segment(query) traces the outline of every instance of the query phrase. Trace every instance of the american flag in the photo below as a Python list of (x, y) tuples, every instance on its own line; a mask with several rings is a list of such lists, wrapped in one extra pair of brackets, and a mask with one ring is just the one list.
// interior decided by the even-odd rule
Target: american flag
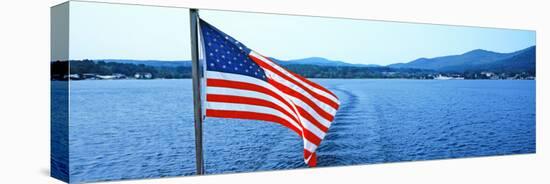
[(203, 20), (199, 20), (202, 38), (203, 50), (206, 68), (205, 74), (206, 82), (206, 92), (205, 113), (207, 117), (232, 118), (267, 121), (277, 123), (287, 127), (296, 133), (303, 139), (304, 155), (304, 160), (311, 168), (316, 165), (316, 150), (327, 133), (337, 111), (340, 103), (337, 96), (325, 88), (278, 65), (270, 59), (251, 50), (241, 43)]

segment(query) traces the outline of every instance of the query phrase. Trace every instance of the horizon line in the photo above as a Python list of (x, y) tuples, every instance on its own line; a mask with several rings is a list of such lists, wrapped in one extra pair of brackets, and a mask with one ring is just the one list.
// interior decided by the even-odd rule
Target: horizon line
[[(442, 57), (453, 56), (457, 56), (465, 54), (473, 51), (480, 50), (497, 53), (500, 54), (508, 54), (524, 50), (532, 47), (536, 47), (536, 44), (517, 50), (509, 52), (499, 52), (486, 49), (480, 49), (482, 48), (474, 49), (470, 50), (456, 54), (443, 55), (432, 57), (418, 57), (415, 59), (405, 62), (397, 62), (385, 65), (373, 63), (352, 63), (341, 60), (330, 59), (330, 58), (318, 56), (313, 56), (300, 58), (288, 59), (283, 60), (275, 57), (271, 57), (269, 58), (274, 58), (281, 61), (288, 62), (292, 62), (292, 60), (297, 60), (313, 58), (319, 58), (334, 62), (342, 62), (347, 64), (358, 65), (370, 65), (387, 66), (395, 64), (400, 64), (407, 63), (423, 58), (430, 59)], [(180, 59), (182, 60), (176, 59), (177, 60), (172, 59), (168, 60), (158, 59), (141, 59), (119, 58), (112, 58), (110, 59), (75, 59), (63, 60), (66, 61), (77, 61), (90, 60), (94, 61), (117, 60), (123, 60), (136, 61), (145, 62), (149, 61), (156, 62), (189, 62), (192, 60), (190, 59)], [(57, 61), (61, 61), (59, 60), (55, 60)], [(50, 62), (56, 62), (52, 61)]]

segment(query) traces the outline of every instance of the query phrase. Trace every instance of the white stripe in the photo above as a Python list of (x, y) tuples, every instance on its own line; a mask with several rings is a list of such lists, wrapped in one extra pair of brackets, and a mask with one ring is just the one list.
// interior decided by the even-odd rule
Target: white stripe
[[(286, 100), (290, 98), (287, 102), (292, 105), (299, 105), (314, 118), (319, 122), (329, 128), (331, 122), (325, 119), (321, 116), (306, 103), (299, 99), (282, 92), (270, 84), (262, 80), (248, 76), (212, 71), (206, 71), (206, 78), (230, 80), (244, 82), (258, 85), (266, 88), (281, 96)], [(255, 112), (275, 115), (284, 119), (291, 123), (291, 125), (302, 131), (302, 137), (304, 145), (304, 149), (312, 153), (314, 153), (318, 146), (306, 139), (306, 138), (303, 134), (303, 129), (295, 122), (287, 116), (277, 110), (270, 108), (258, 106), (239, 104), (218, 103), (210, 102), (206, 102), (206, 108), (211, 109), (239, 111), (251, 112)], [(322, 131), (306, 119), (299, 115), (302, 125), (316, 136), (322, 140), (327, 135)], [(215, 93), (214, 87), (207, 87), (211, 90), (206, 89), (207, 93)], [(307, 164), (312, 156), (303, 159)], [(240, 92), (235, 94), (246, 94)], [(248, 90), (240, 90), (243, 91), (250, 91)]]
[(268, 59), (253, 51), (249, 54), (263, 61), (279, 71), (284, 74), (298, 82), (318, 94), (326, 97), (339, 104), (339, 100), (333, 96), (333, 95), (322, 90), (314, 86), (312, 86), (300, 79), (291, 74), (286, 70), (281, 67), (277, 64)]
[[(328, 128), (331, 124), (331, 121), (328, 120), (321, 116), (313, 109), (307, 104), (298, 98), (292, 96), (288, 96), (295, 104), (296, 105), (302, 107), (302, 109), (309, 113), (313, 118), (323, 125)], [(335, 115), (330, 115), (333, 116)]]
[(206, 90), (207, 90), (207, 94), (231, 95), (241, 96), (265, 100), (270, 101), (281, 107), (286, 111), (292, 115), (297, 119), (301, 121), (296, 123), (301, 123), (304, 127), (317, 136), (318, 138), (323, 139), (326, 133), (324, 132), (316, 126), (306, 119), (302, 117), (298, 117), (290, 108), (277, 99), (265, 94), (253, 91), (236, 89), (231, 88), (217, 87), (213, 87), (209, 86)]
[[(336, 114), (336, 109), (329, 105), (312, 96), (312, 95), (300, 87), (276, 74), (271, 71), (267, 70), (265, 70), (266, 74), (273, 80), (277, 81), (283, 85), (295, 90), (303, 95), (307, 98), (308, 98), (318, 107), (322, 110), (333, 116)], [(321, 121), (325, 122), (324, 125), (328, 125), (331, 122), (327, 119), (323, 120), (317, 120), (321, 122)], [(320, 116), (312, 116), (315, 117), (320, 117), (324, 119), (324, 117)], [(305, 104), (307, 103), (303, 103), (301, 104)], [(311, 111), (310, 114), (312, 114)]]
[(302, 117), (301, 119), (300, 117), (301, 124), (302, 122), (303, 127), (311, 132), (315, 135), (322, 140), (325, 137), (326, 133), (321, 130), (316, 126), (310, 122), (306, 119)]
[(312, 153), (316, 151), (314, 150), (316, 150), (318, 146), (308, 140), (304, 138), (304, 149), (307, 150)]
[(311, 154), (308, 158), (304, 158), (305, 163), (308, 164), (308, 163), (311, 159), (313, 155), (313, 154), (317, 148), (318, 146), (306, 139), (303, 139), (304, 143), (304, 149), (310, 152)]
[(325, 103), (314, 97), (298, 86), (291, 82), (282, 78), (278, 75), (270, 71), (266, 71), (266, 73), (272, 79), (292, 89), (293, 89), (299, 93), (303, 94), (306, 98), (308, 98), (313, 101), (315, 105), (316, 105), (323, 110), (332, 115), (336, 113), (336, 109), (335, 109), (331, 106)]
[(223, 72), (211, 71), (206, 71), (206, 78), (209, 79), (211, 78), (216, 79), (234, 79), (240, 81), (246, 81), (250, 83), (258, 84), (259, 85), (264, 86), (264, 84), (268, 84), (266, 81), (256, 78), (244, 75), (228, 73)]
[(306, 87), (310, 89), (314, 92), (318, 94), (326, 97), (338, 104), (340, 103), (339, 100), (332, 95), (326, 92), (315, 87), (310, 85), (291, 74), (287, 71), (276, 64), (267, 59), (253, 51), (249, 54), (263, 61), (279, 71), (293, 79), (301, 84)]
[(221, 102), (206, 102), (205, 106), (206, 106), (207, 109), (216, 110), (238, 111), (249, 112), (253, 112), (267, 114), (274, 115), (286, 120), (287, 121), (293, 126), (297, 128), (298, 130), (303, 131), (303, 130), (298, 124), (298, 123), (293, 120), (283, 113), (277, 110), (270, 108), (262, 106), (251, 105), (245, 104), (225, 103)]
[[(290, 98), (289, 100), (289, 95), (281, 91), (273, 86), (267, 82), (263, 80), (256, 78), (244, 75), (234, 74), (221, 72), (211, 71), (207, 71), (206, 74), (206, 78), (219, 79), (225, 80), (238, 81), (257, 85), (265, 88), (275, 93), (283, 98), (287, 103), (292, 105), (293, 107), (295, 104)], [(294, 109), (297, 113), (297, 111), (294, 106)]]
[(285, 111), (294, 116), (294, 118), (300, 120), (300, 119), (294, 110), (289, 107), (279, 100), (269, 95), (259, 92), (248, 90), (237, 89), (231, 88), (219, 87), (207, 86), (206, 89), (206, 93), (209, 94), (229, 95), (246, 97), (264, 100), (272, 102), (284, 109)]
[[(285, 93), (279, 90), (270, 84), (262, 80), (252, 77), (242, 75), (227, 73), (211, 71), (206, 72), (207, 78), (229, 80), (238, 81), (255, 84), (266, 88), (272, 91), (286, 99), (289, 99), (288, 103), (297, 105), (301, 107), (319, 122), (328, 128), (330, 126), (331, 122), (318, 114), (315, 110), (306, 103), (299, 99)], [(330, 114), (333, 116), (335, 114)]]

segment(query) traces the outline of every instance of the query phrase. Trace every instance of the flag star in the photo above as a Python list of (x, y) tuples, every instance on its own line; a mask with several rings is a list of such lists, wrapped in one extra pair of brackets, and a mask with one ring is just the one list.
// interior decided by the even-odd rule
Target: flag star
[(231, 61), (228, 61), (229, 64), (231, 64)]
[(245, 68), (245, 72), (248, 72), (250, 70), (246, 69)]
[(210, 63), (210, 66), (214, 66), (214, 63)]
[(222, 48), (225, 46), (223, 44), (219, 46)]
[(211, 42), (208, 42), (208, 46), (211, 46)]
[(243, 48), (239, 46), (239, 49), (242, 50)]
[(225, 55), (221, 55), (222, 58), (225, 58)]
[(238, 58), (234, 57), (233, 56), (233, 60), (236, 60)]
[(219, 62), (219, 59), (216, 59), (216, 62)]
[(218, 52), (218, 49), (215, 49), (215, 52)]
[(235, 66), (234, 70), (238, 70), (237, 66), (236, 68)]
[(238, 65), (243, 66), (243, 64), (241, 63)]
[(225, 39), (229, 39), (229, 37), (227, 36), (225, 36)]
[(212, 56), (213, 56), (213, 53), (210, 52), (209, 55)]
[(222, 65), (222, 68), (226, 68), (226, 65)]

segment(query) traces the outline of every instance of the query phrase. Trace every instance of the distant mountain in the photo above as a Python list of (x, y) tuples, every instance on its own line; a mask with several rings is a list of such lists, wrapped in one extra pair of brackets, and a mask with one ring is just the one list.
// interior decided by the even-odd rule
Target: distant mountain
[(371, 65), (355, 64), (347, 63), (342, 61), (330, 60), (325, 58), (319, 57), (311, 57), (307, 58), (290, 60), (281, 60), (274, 58), (270, 58), (270, 59), (283, 66), (288, 65), (307, 65), (326, 66), (341, 66), (362, 67), (377, 67), (380, 65)]
[[(282, 66), (289, 65), (306, 65), (327, 66), (343, 66), (366, 67), (378, 67), (381, 65), (371, 65), (353, 64), (347, 63), (342, 61), (330, 60), (320, 57), (312, 57), (308, 58), (299, 59), (291, 60), (281, 60), (274, 58), (269, 58)], [(135, 64), (142, 64), (150, 66), (161, 67), (171, 67), (186, 66), (191, 67), (191, 61), (174, 61), (152, 60), (139, 60), (117, 59), (104, 59), (102, 60), (96, 60), (99, 61)]]
[[(528, 48), (514, 52), (508, 53), (501, 53), (479, 49), (474, 50), (458, 55), (445, 56), (432, 58), (420, 58), (407, 63), (397, 63), (384, 66), (369, 64), (353, 64), (341, 61), (327, 59), (320, 57), (312, 57), (300, 59), (288, 60), (283, 60), (271, 58), (274, 62), (286, 67), (300, 65), (304, 65), (324, 67), (352, 67), (363, 68), (384, 67), (396, 69), (414, 69), (427, 70), (439, 72), (477, 72), (481, 71), (500, 72), (526, 72), (535, 73), (535, 63), (536, 47), (533, 46)], [(191, 67), (191, 61), (172, 61), (150, 60), (135, 60), (113, 59), (106, 59), (101, 61), (110, 62), (136, 64), (136, 65), (143, 64), (148, 66), (161, 67)]]
[[(514, 52), (508, 53), (500, 53), (479, 49), (473, 50), (460, 55), (455, 55), (432, 58), (420, 58), (407, 63), (400, 63), (388, 65), (391, 68), (409, 68), (424, 69), (447, 72), (460, 72), (471, 71), (488, 70), (488, 71), (508, 69), (509, 70), (520, 65), (523, 68), (534, 68), (535, 60), (535, 46), (533, 46), (528, 48)], [(524, 62), (517, 61), (524, 58)], [(524, 55), (526, 56), (519, 56)]]
[(522, 50), (518, 51), (512, 56), (502, 60), (496, 62), (480, 65), (474, 69), (478, 71), (487, 70), (498, 72), (530, 72), (534, 73), (536, 70), (536, 47), (535, 46)]
[(181, 61), (174, 61), (154, 60), (137, 60), (119, 59), (105, 59), (101, 60), (97, 60), (97, 61), (114, 62), (118, 63), (135, 64), (137, 65), (142, 64), (149, 66), (160, 67), (177, 67), (182, 66), (187, 67), (191, 67), (191, 63), (192, 62), (183, 60)]

